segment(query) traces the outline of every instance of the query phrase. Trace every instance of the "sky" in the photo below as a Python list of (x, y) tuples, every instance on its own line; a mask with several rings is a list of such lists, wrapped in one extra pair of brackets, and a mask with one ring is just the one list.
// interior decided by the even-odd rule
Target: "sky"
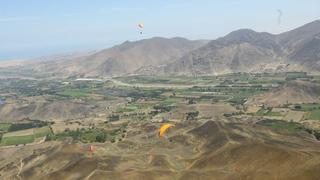
[[(252, 0), (0, 0), (0, 60), (23, 59), (70, 52), (78, 52), (106, 48), (123, 42), (127, 40), (134, 41), (158, 36), (163, 37), (184, 37), (190, 39), (213, 39), (223, 36), (232, 31), (243, 28), (249, 28), (254, 30), (275, 33), (279, 33), (290, 30), (320, 18), (320, 0), (270, 0), (266, 1)], [(144, 23), (143, 34), (139, 34), (138, 23)]]

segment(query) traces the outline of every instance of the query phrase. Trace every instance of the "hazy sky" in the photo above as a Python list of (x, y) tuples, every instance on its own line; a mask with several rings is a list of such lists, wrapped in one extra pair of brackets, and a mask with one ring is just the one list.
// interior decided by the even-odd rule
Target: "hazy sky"
[[(0, 60), (34, 57), (64, 52), (77, 51), (108, 47), (127, 40), (137, 40), (155, 36), (170, 37), (179, 36), (191, 39), (214, 39), (240, 28), (250, 28), (257, 31), (265, 31), (273, 33), (277, 33), (292, 29), (320, 18), (320, 0), (270, 0), (264, 1), (254, 0), (132, 0), (10, 0), (0, 0)], [(145, 25), (144, 33), (140, 35), (136, 25), (142, 21)], [(279, 8), (282, 12), (281, 23), (278, 23)]]

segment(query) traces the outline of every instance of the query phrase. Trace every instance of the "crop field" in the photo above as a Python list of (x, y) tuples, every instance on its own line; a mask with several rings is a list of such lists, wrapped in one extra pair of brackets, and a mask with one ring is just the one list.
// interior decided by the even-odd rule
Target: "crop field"
[(3, 146), (16, 145), (21, 144), (25, 144), (34, 142), (35, 138), (34, 139), (34, 135), (27, 135), (25, 136), (16, 136), (2, 137), (0, 145), (1, 144)]
[(40, 128), (35, 128), (24, 130), (16, 131), (4, 134), (1, 140), (1, 146), (5, 146), (23, 144), (32, 143), (37, 138), (43, 137), (47, 135), (52, 133), (50, 128), (48, 127), (44, 127)]
[(289, 121), (291, 121), (298, 122), (302, 120), (305, 114), (305, 112), (301, 111), (292, 111), (290, 110), (284, 118), (284, 120)]
[[(298, 110), (306, 111), (310, 111), (318, 109), (320, 109), (320, 104), (301, 104), (300, 107), (301, 105), (301, 109)], [(300, 105), (297, 105), (296, 105), (295, 108), (296, 109), (298, 108), (296, 107)]]
[(311, 111), (309, 117), (308, 115), (308, 119), (313, 120), (320, 120), (320, 110), (315, 110)]
[(119, 113), (128, 112), (132, 112), (137, 110), (142, 109), (139, 105), (126, 105), (128, 106), (118, 108), (117, 111)]
[(256, 112), (256, 115), (259, 116), (283, 116), (280, 112), (274, 111), (271, 110), (273, 109), (264, 108), (262, 108)]
[(61, 96), (74, 97), (79, 97), (77, 98), (82, 97), (86, 97), (88, 96), (88, 92), (85, 90), (64, 90), (64, 91), (57, 93), (57, 94)]
[(0, 123), (0, 131), (7, 132), (9, 129), (11, 125), (10, 123)]
[(259, 121), (257, 124), (269, 127), (274, 129), (283, 130), (292, 131), (290, 132), (294, 131), (301, 130), (302, 126), (301, 124), (294, 122), (287, 122), (279, 120), (262, 120), (263, 121)]
[(127, 83), (138, 84), (174, 84), (178, 85), (180, 84), (184, 85), (197, 83), (202, 84), (212, 84), (217, 82), (216, 77), (212, 76), (201, 76), (197, 77), (189, 76), (159, 76), (155, 77), (151, 76), (129, 76), (125, 77), (121, 77), (117, 78), (117, 79)]
[(51, 130), (49, 127), (43, 127), (41, 128), (35, 128), (34, 130), (34, 134), (35, 138), (43, 137), (53, 132)]

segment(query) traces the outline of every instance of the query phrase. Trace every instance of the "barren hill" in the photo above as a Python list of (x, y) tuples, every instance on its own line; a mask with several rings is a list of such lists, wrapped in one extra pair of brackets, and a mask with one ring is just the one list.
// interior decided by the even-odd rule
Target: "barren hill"
[(34, 64), (33, 70), (37, 73), (49, 72), (56, 75), (61, 76), (77, 75), (78, 76), (90, 76), (117, 75), (132, 73), (144, 66), (166, 64), (181, 57), (188, 52), (198, 48), (205, 44), (205, 41), (192, 41), (182, 38), (173, 38), (169, 39), (165, 38), (155, 37), (155, 38), (132, 42), (128, 41), (114, 47), (97, 52), (88, 56), (80, 57), (77, 58), (57, 61), (47, 61)]
[(268, 106), (278, 106), (283, 105), (288, 103), (292, 104), (309, 103), (319, 103), (320, 101), (320, 86), (317, 85), (309, 82), (301, 81), (291, 81), (286, 84), (282, 86), (264, 94), (255, 96), (249, 99), (245, 104), (258, 105), (264, 104)]
[(0, 106), (0, 121), (8, 120), (13, 121), (18, 121), (27, 118), (43, 120), (63, 120), (79, 118), (85, 117), (86, 113), (87, 115), (91, 109), (91, 107), (84, 104), (67, 101), (36, 101), (38, 102), (26, 103), (27, 104), (19, 103), (8, 103)]

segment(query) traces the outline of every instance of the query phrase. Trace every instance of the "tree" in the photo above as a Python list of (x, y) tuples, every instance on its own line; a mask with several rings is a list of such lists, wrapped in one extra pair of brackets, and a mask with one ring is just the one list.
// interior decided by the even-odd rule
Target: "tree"
[(186, 113), (187, 115), (186, 120), (192, 120), (197, 119), (195, 118), (199, 115), (199, 111), (194, 111), (196, 112), (190, 112)]
[(99, 132), (96, 137), (96, 141), (102, 143), (106, 141), (107, 139), (107, 138), (106, 134), (102, 131), (103, 132)]
[(188, 100), (188, 104), (196, 104), (196, 102), (194, 98), (192, 98)]
[(301, 110), (302, 109), (301, 105), (295, 105), (294, 108), (296, 110)]
[(108, 117), (109, 121), (117, 121), (121, 118), (120, 117), (119, 115), (115, 115), (113, 114)]

